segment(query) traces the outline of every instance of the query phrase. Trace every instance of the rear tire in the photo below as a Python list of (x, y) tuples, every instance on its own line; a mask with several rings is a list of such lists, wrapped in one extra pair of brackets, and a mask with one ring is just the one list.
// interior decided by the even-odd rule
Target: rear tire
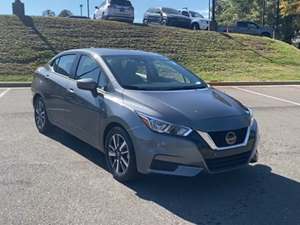
[(42, 98), (43, 97), (37, 96), (34, 102), (34, 115), (35, 123), (37, 128), (40, 133), (46, 134), (50, 132), (52, 128), (52, 125), (49, 120), (47, 115), (46, 108), (45, 104)]
[(105, 150), (106, 162), (109, 170), (112, 174), (115, 179), (121, 182), (124, 182), (136, 179), (138, 176), (135, 153), (132, 142), (128, 134), (123, 128), (119, 127), (113, 127), (106, 136), (105, 141)]

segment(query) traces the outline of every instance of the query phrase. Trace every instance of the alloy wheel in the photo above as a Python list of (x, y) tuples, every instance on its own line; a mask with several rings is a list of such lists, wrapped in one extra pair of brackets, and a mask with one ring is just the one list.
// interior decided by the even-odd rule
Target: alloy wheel
[(43, 130), (45, 126), (46, 122), (46, 113), (45, 106), (41, 99), (38, 99), (35, 108), (35, 118), (36, 124), (39, 130)]
[(129, 148), (127, 143), (124, 137), (120, 134), (113, 134), (109, 140), (108, 145), (108, 150), (107, 148), (109, 162), (111, 167), (117, 175), (122, 175), (126, 173), (129, 166), (130, 161), (130, 157)]

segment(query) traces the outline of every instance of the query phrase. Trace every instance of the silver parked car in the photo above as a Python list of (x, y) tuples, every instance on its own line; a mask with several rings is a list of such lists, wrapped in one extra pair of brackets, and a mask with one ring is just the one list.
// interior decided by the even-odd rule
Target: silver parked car
[(217, 173), (239, 168), (257, 160), (258, 126), (250, 110), (238, 101), (215, 89), (210, 87), (202, 80), (187, 69), (163, 56), (157, 54), (138, 51), (103, 49), (93, 49), (86, 49), (65, 51), (57, 55), (46, 65), (37, 69), (32, 85), (35, 122), (38, 130), (42, 133), (48, 133), (54, 125), (59, 127), (98, 149), (105, 154), (108, 167), (115, 178), (121, 181), (126, 181), (134, 178), (139, 174), (157, 173), (175, 175), (194, 176), (203, 171), (211, 173)]
[(191, 19), (191, 28), (194, 30), (209, 30), (210, 26), (210, 20), (204, 18), (200, 13), (193, 11), (185, 9), (184, 9), (180, 11), (182, 15), (183, 15)]
[(269, 27), (267, 27), (261, 26), (253, 22), (249, 21), (238, 21), (235, 26), (229, 26), (225, 27), (220, 26), (218, 29), (218, 31), (223, 32), (229, 32), (246, 34), (262, 36), (269, 37), (271, 38), (273, 34), (273, 29)]
[(129, 0), (105, 0), (99, 7), (95, 7), (96, 9), (94, 15), (94, 19), (99, 19), (112, 20), (126, 22), (133, 23), (134, 19), (134, 8)]

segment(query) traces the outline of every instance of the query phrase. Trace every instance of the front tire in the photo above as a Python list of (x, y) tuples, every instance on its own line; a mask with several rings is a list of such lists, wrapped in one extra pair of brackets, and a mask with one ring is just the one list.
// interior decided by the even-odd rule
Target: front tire
[(113, 127), (106, 136), (105, 141), (105, 153), (107, 165), (109, 170), (112, 174), (115, 179), (121, 182), (129, 181), (137, 178), (138, 174), (136, 166), (136, 160), (133, 145), (131, 140), (128, 134), (123, 128), (119, 127)]
[(35, 123), (37, 128), (39, 132), (45, 134), (49, 133), (52, 127), (47, 115), (45, 103), (41, 97), (37, 97), (34, 102), (34, 113)]
[(270, 33), (266, 32), (265, 32), (260, 35), (264, 37), (272, 38), (272, 35)]

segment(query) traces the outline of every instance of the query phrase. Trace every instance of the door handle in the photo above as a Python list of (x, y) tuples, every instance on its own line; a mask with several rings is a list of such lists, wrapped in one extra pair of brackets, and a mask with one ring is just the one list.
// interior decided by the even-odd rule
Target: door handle
[(74, 93), (74, 89), (73, 88), (69, 88), (68, 90), (70, 93)]

